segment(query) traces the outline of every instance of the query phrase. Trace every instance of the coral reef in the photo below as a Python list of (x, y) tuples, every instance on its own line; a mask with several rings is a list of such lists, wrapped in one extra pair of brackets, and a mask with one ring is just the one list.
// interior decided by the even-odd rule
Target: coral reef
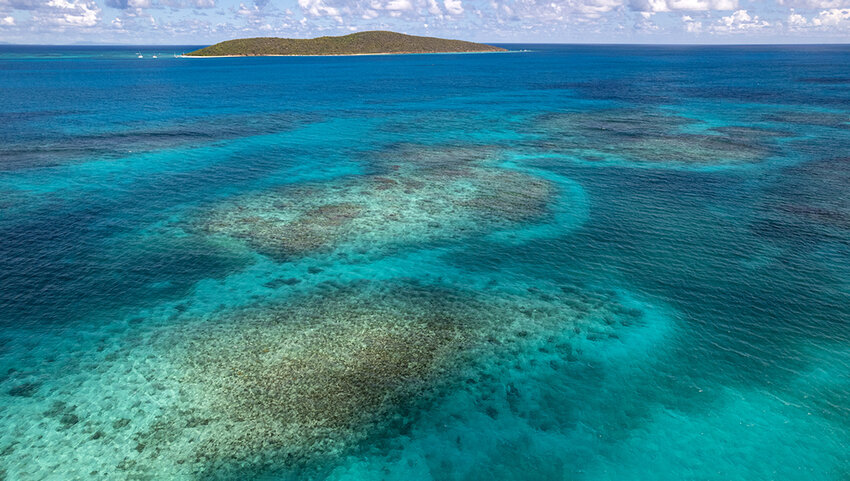
[(576, 348), (568, 339), (596, 341), (618, 336), (615, 331), (640, 319), (641, 312), (622, 307), (613, 293), (591, 294), (571, 288), (550, 291), (531, 288), (521, 293), (493, 292), (489, 294), (409, 282), (363, 282), (350, 285), (325, 284), (287, 301), (258, 305), (162, 337), (175, 342), (162, 347), (181, 375), (181, 402), (148, 430), (137, 434), (133, 441), (144, 447), (127, 473), (145, 473), (145, 456), (162, 456), (189, 473), (255, 473), (269, 466), (311, 467), (344, 454), (377, 432), (402, 430), (442, 394), (460, 383), (476, 383), (490, 377), (503, 366), (514, 366), (525, 352), (549, 352), (567, 362), (576, 360)]
[(374, 298), (359, 290), (342, 289), (327, 296), (309, 298), (241, 314), (231, 322), (205, 329), (186, 339), (184, 361), (187, 367), (187, 381), (208, 403), (209, 416), (233, 425), (228, 431), (233, 437), (219, 434), (198, 444), (208, 457), (242, 459), (270, 449), (296, 460), (329, 453), (365, 434), (369, 424), (405, 400), (420, 393), (445, 369), (468, 341), (470, 317), (457, 299), (453, 301), (432, 293), (386, 293), (387, 298)]
[(850, 199), (845, 193), (850, 177), (850, 157), (837, 157), (812, 160), (786, 168), (780, 182), (766, 189), (762, 204), (758, 210), (759, 216), (752, 226), (753, 231), (759, 235), (773, 239), (799, 243), (810, 249), (815, 245), (832, 242), (842, 243), (843, 236), (850, 231)]
[(766, 113), (762, 115), (762, 119), (766, 121), (784, 123), (805, 126), (814, 126), (844, 129), (850, 129), (850, 116), (849, 114), (826, 111), (815, 112), (817, 111), (789, 110)]
[(317, 184), (292, 186), (240, 197), (217, 206), (202, 215), (197, 224), (203, 232), (244, 240), (254, 249), (280, 259), (320, 252), (332, 252), (344, 246), (362, 251), (377, 250), (387, 246), (459, 238), (529, 220), (543, 215), (556, 190), (552, 182), (515, 170), (495, 167), (486, 161), (498, 153), (493, 147), (461, 146), (418, 146), (402, 144), (374, 155), (371, 159), (375, 174)]
[(759, 162), (776, 152), (776, 147), (771, 141), (786, 134), (765, 129), (730, 127), (711, 128), (703, 131), (689, 131), (684, 128), (699, 124), (694, 120), (669, 114), (641, 110), (609, 109), (583, 112), (548, 114), (540, 116), (532, 132), (542, 137), (531, 144), (536, 148), (561, 154), (575, 156), (588, 161), (620, 159), (636, 164), (713, 165), (752, 163)]
[(7, 393), (11, 396), (26, 397), (31, 397), (37, 392), (41, 385), (37, 383), (24, 383), (10, 389)]

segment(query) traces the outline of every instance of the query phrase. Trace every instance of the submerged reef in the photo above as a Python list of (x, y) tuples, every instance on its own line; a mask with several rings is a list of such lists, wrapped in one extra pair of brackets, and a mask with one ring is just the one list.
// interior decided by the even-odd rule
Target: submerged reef
[(260, 252), (281, 259), (321, 252), (332, 252), (344, 246), (361, 251), (379, 250), (386, 246), (447, 240), (505, 227), (542, 216), (557, 191), (553, 182), (519, 171), (495, 166), (489, 161), (499, 153), (491, 147), (467, 146), (421, 146), (404, 144), (374, 155), (371, 174), (322, 183), (282, 187), (269, 191), (246, 195), (225, 202), (204, 213), (196, 224), (205, 233), (243, 240)]
[(573, 156), (589, 162), (627, 162), (636, 164), (690, 166), (729, 165), (760, 162), (777, 152), (777, 148), (772, 141), (787, 134), (767, 129), (731, 126), (716, 127), (698, 130), (699, 122), (692, 119), (666, 113), (631, 109), (608, 109), (602, 110), (547, 114), (540, 116), (530, 132), (540, 137), (532, 145), (547, 152)]
[(205, 430), (195, 449), (204, 457), (213, 461), (246, 460), (263, 453), (297, 462), (332, 454), (367, 435), (371, 424), (387, 416), (391, 410), (431, 387), (470, 342), (474, 310), (455, 296), (422, 290), (373, 290), (366, 288), (328, 288), (326, 293), (271, 306), (260, 306), (186, 336), (179, 357), (187, 372), (185, 381), (195, 405), (214, 429)]
[(404, 282), (361, 282), (345, 285), (327, 283), (284, 301), (260, 304), (188, 326), (162, 336), (164, 356), (182, 373), (179, 403), (147, 430), (133, 437), (144, 449), (127, 471), (138, 475), (146, 471), (146, 456), (155, 456), (178, 471), (214, 478), (233, 478), (254, 475), (273, 466), (307, 470), (332, 461), (374, 439), (396, 436), (406, 431), (433, 402), (460, 385), (484, 383), (501, 369), (514, 369), (523, 352), (547, 352), (566, 363), (576, 360), (580, 349), (574, 341), (592, 342), (617, 337), (618, 330), (640, 319), (641, 312), (621, 306), (614, 293), (591, 294), (570, 287), (548, 290), (530, 288), (523, 292), (482, 292)]
[(847, 245), (845, 240), (850, 229), (850, 198), (846, 194), (846, 187), (850, 182), (850, 158), (845, 157), (818, 159), (788, 167), (784, 171), (779, 181), (765, 190), (765, 194), (758, 211), (759, 217), (753, 224), (752, 229), (757, 234), (771, 239), (798, 243), (808, 249), (815, 245), (832, 242)]
[(845, 113), (841, 113), (825, 111), (782, 110), (763, 114), (762, 120), (771, 122), (775, 122), (806, 126), (813, 126), (834, 128), (841, 129), (850, 129), (850, 116)]

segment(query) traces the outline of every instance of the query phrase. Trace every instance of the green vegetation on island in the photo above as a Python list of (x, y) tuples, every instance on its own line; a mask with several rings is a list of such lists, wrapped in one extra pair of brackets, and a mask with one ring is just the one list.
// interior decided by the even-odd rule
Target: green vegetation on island
[(253, 56), (276, 55), (351, 55), (378, 54), (429, 53), (492, 52), (507, 51), (502, 48), (473, 42), (407, 35), (388, 31), (367, 31), (336, 37), (328, 36), (311, 39), (297, 39), (265, 37), (229, 40), (185, 54), (187, 56), (206, 57), (213, 56)]

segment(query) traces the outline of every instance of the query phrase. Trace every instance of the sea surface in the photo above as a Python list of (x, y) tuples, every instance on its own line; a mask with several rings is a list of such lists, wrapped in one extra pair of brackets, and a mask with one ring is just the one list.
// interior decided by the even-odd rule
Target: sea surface
[(182, 59), (173, 56), (193, 47), (0, 47), (0, 480), (748, 480), (848, 480), (850, 467), (850, 46), (627, 46), (509, 45), (510, 54)]

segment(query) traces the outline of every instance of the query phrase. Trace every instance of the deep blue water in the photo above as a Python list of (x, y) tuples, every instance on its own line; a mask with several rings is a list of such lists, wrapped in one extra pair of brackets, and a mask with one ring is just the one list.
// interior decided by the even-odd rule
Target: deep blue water
[(850, 46), (740, 46), (734, 47), (511, 45), (505, 54), (209, 59), (173, 58), (192, 47), (0, 47), (0, 479), (296, 479), (843, 480), (850, 472)]

